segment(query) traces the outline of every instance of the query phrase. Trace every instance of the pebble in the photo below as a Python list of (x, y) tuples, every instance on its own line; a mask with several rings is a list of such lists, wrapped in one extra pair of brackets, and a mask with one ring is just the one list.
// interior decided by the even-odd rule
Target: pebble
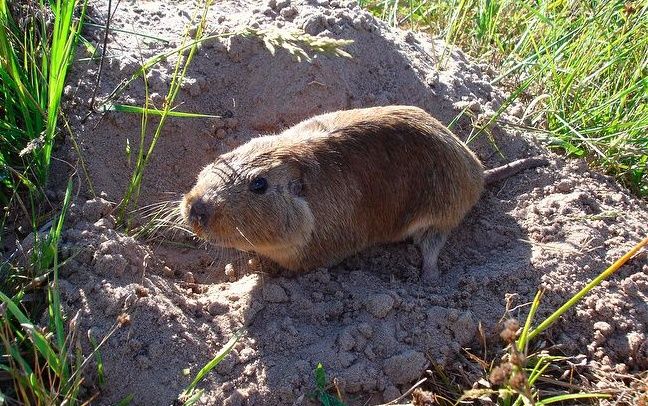
[(521, 119), (523, 117), (525, 110), (523, 105), (519, 103), (517, 104), (516, 104), (509, 110), (509, 114), (514, 117)]
[(236, 269), (235, 268), (233, 264), (229, 263), (226, 266), (224, 271), (230, 282), (232, 282), (236, 281), (237, 277)]
[(463, 110), (467, 108), (467, 109), (472, 111), (476, 113), (478, 113), (482, 112), (482, 107), (479, 101), (475, 100), (465, 101), (464, 100), (453, 103), (453, 107), (457, 110)]
[(248, 265), (248, 269), (253, 272), (259, 271), (261, 267), (260, 261), (256, 258), (252, 258), (248, 260), (247, 265)]
[(613, 332), (614, 328), (608, 322), (602, 321), (597, 321), (599, 322), (595, 322), (593, 326), (595, 330), (600, 331), (604, 336), (608, 336)]
[(148, 297), (149, 295), (149, 289), (144, 287), (140, 285), (137, 285), (135, 288), (135, 292), (138, 297)]
[(469, 310), (460, 315), (454, 323), (450, 325), (450, 329), (451, 329), (459, 345), (464, 346), (468, 344), (472, 341), (476, 334), (477, 330), (477, 324), (474, 319), (472, 314)]
[(170, 268), (168, 266), (164, 266), (163, 271), (164, 276), (169, 278), (174, 276), (174, 271)]
[(194, 276), (192, 272), (186, 272), (183, 276), (183, 280), (188, 283), (195, 283), (196, 281)]
[(113, 216), (109, 216), (109, 217), (99, 219), (99, 220), (94, 223), (94, 226), (101, 229), (114, 229), (115, 227), (115, 222), (114, 218), (109, 218)]
[(380, 294), (376, 294), (369, 298), (365, 304), (365, 308), (369, 313), (378, 318), (384, 318), (390, 312), (394, 305), (394, 300), (391, 296), (387, 294), (382, 293)]
[(565, 193), (571, 192), (573, 188), (573, 184), (571, 180), (567, 179), (563, 179), (556, 185), (556, 189), (558, 192)]

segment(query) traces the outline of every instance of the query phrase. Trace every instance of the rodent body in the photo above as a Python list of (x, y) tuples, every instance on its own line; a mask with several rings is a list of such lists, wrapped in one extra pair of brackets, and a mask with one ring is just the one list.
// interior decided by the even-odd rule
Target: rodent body
[[(219, 245), (257, 253), (292, 271), (302, 271), (333, 264), (370, 246), (413, 238), (421, 248), (423, 259), (423, 279), (433, 279), (437, 272), (437, 257), (450, 231), (457, 226), (479, 198), (484, 185), (485, 174), (481, 162), (464, 144), (438, 121), (419, 108), (407, 106), (389, 106), (333, 112), (308, 119), (279, 134), (256, 138), (220, 157), (201, 172), (193, 189), (185, 195), (181, 207), (182, 214), (198, 235)], [(507, 171), (517, 171), (537, 164), (520, 163)], [(501, 170), (492, 176), (507, 176)]]

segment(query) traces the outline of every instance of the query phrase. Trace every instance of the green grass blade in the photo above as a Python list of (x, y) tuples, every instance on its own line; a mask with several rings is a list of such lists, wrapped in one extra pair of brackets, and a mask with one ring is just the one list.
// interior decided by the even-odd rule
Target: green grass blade
[(536, 312), (539, 307), (541, 299), (543, 295), (544, 291), (540, 289), (536, 294), (534, 298), (530, 309), (526, 319), (525, 324), (519, 338), (516, 343), (517, 350), (526, 354), (528, 347), (529, 340), (528, 338), (530, 329)]
[(90, 330), (88, 330), (88, 338), (90, 342), (94, 352), (97, 371), (97, 377), (99, 386), (103, 386), (105, 384), (103, 359), (98, 345), (96, 341), (92, 335)]
[(58, 272), (59, 268), (58, 259), (58, 245), (60, 238), (65, 217), (71, 202), (72, 190), (73, 184), (70, 178), (67, 186), (62, 211), (55, 221), (54, 226), (48, 237), (51, 248), (53, 252), (52, 266), (53, 272), (52, 288), (48, 289), (49, 305), (49, 315), (51, 320), (53, 320), (55, 328), (57, 345), (62, 351), (65, 347), (65, 335), (62, 310), (61, 311), (60, 290), (58, 284)]
[[(151, 39), (165, 43), (170, 43), (171, 40), (160, 37), (129, 30), (110, 27), (109, 31), (114, 32), (119, 32), (133, 35), (145, 38)], [(105, 29), (105, 25), (96, 24), (92, 23), (85, 22), (84, 25), (100, 29)]]
[(234, 346), (238, 341), (244, 334), (244, 330), (240, 330), (235, 333), (220, 351), (216, 354), (214, 358), (205, 365), (198, 373), (196, 377), (184, 391), (182, 396), (190, 396), (200, 381), (214, 368), (227, 356)]
[(544, 399), (537, 403), (538, 406), (550, 404), (559, 402), (563, 402), (571, 400), (582, 399), (592, 399), (611, 398), (611, 394), (595, 393), (579, 393), (575, 394), (568, 394), (552, 396), (552, 397)]
[(198, 402), (202, 396), (204, 392), (204, 390), (201, 389), (192, 391), (190, 396), (183, 402), (183, 406), (192, 406)]
[(104, 107), (106, 110), (113, 111), (142, 114), (146, 114), (150, 115), (161, 116), (165, 114), (172, 117), (197, 118), (219, 118), (222, 116), (198, 113), (182, 112), (172, 110), (166, 111), (153, 108), (149, 108), (131, 105), (117, 104), (110, 104)]
[(61, 363), (56, 353), (50, 345), (47, 339), (35, 327), (29, 319), (18, 307), (11, 299), (2, 292), (0, 292), (0, 300), (7, 306), (7, 310), (16, 318), (24, 330), (29, 336), (38, 352), (43, 356), (56, 373), (61, 373)]
[(563, 314), (570, 309), (584, 296), (597, 286), (604, 280), (613, 274), (623, 265), (646, 245), (648, 244), (648, 237), (646, 237), (636, 245), (629, 251), (589, 283), (546, 319), (537, 327), (528, 333), (525, 341), (529, 341), (545, 330), (550, 326)]
[(133, 394), (129, 394), (118, 402), (117, 403), (115, 406), (126, 406), (130, 405), (134, 398), (134, 396)]

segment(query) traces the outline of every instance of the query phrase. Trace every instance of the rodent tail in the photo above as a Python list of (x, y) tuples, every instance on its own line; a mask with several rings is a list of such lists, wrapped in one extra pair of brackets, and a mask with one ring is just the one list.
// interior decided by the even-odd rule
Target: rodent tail
[(484, 182), (488, 185), (499, 181), (509, 177), (521, 171), (541, 166), (545, 166), (549, 165), (549, 161), (544, 158), (524, 158), (509, 163), (502, 166), (487, 170), (484, 173)]

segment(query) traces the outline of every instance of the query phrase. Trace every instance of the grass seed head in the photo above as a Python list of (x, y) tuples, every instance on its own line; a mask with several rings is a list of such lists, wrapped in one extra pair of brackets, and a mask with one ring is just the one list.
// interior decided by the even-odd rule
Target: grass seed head
[(517, 333), (520, 327), (519, 322), (514, 319), (508, 319), (504, 324), (504, 330), (500, 333), (500, 337), (507, 343), (512, 343), (517, 337)]
[(420, 388), (416, 388), (412, 394), (412, 405), (417, 406), (432, 406), (440, 404), (436, 401), (436, 396), (432, 392), (424, 390)]
[(502, 385), (508, 380), (512, 370), (512, 366), (510, 363), (506, 362), (492, 369), (491, 374), (490, 372), (489, 380), (492, 384), (497, 385)]
[(121, 327), (132, 324), (131, 323), (131, 318), (129, 314), (125, 313), (121, 313), (117, 318), (117, 322), (119, 325)]
[(148, 297), (149, 295), (149, 289), (146, 288), (142, 286), (138, 286), (135, 288), (135, 292), (138, 297)]
[(524, 354), (516, 350), (515, 351), (515, 347), (512, 347), (511, 354), (510, 352), (509, 359), (510, 363), (518, 367), (522, 367), (524, 366), (526, 362), (526, 358)]
[(509, 385), (514, 389), (520, 392), (526, 392), (528, 381), (525, 373), (520, 369), (516, 369), (511, 375), (509, 379)]

